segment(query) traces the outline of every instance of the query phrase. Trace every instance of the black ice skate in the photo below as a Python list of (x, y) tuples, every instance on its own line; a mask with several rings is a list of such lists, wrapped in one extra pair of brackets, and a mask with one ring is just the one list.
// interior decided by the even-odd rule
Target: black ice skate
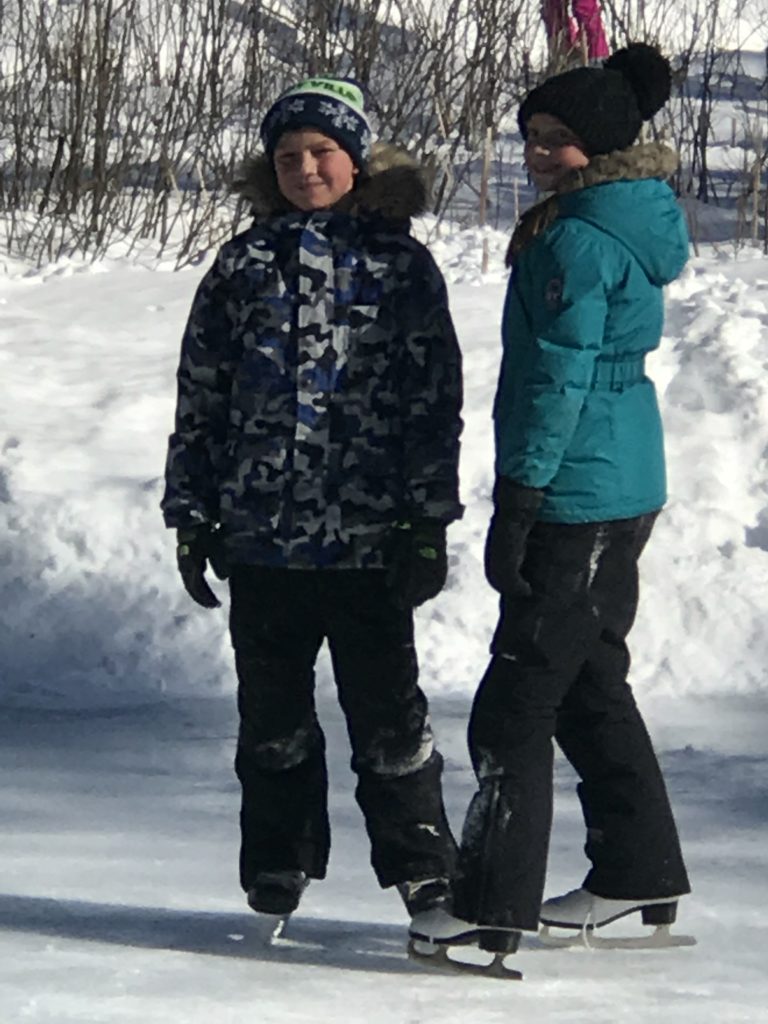
[(279, 937), (289, 916), (297, 909), (302, 895), (309, 881), (304, 872), (295, 870), (259, 872), (253, 885), (248, 889), (247, 896), (248, 905), (259, 917), (265, 941), (269, 942)]
[[(611, 899), (595, 895), (582, 887), (543, 902), (540, 915), (542, 927), (540, 938), (546, 945), (560, 947), (579, 945), (595, 948), (641, 949), (646, 948), (664, 948), (695, 945), (696, 939), (691, 936), (670, 933), (670, 927), (675, 922), (678, 898), (638, 900)], [(643, 924), (653, 926), (653, 931), (642, 936), (596, 937), (593, 931), (634, 913), (640, 913)], [(553, 933), (552, 928), (564, 930), (572, 934)]]
[(448, 877), (436, 877), (398, 883), (396, 887), (402, 899), (409, 914), (413, 916), (438, 907), (449, 910), (452, 897), (450, 883)]
[[(517, 950), (520, 939), (519, 931), (475, 924), (455, 917), (442, 907), (438, 906), (414, 915), (410, 924), (408, 953), (409, 957), (418, 963), (446, 971), (459, 972), (517, 980), (523, 977), (521, 972), (505, 965), (505, 958)], [(490, 961), (486, 958), (479, 960), (456, 959), (448, 954), (455, 947), (475, 947), (483, 952), (493, 954)]]

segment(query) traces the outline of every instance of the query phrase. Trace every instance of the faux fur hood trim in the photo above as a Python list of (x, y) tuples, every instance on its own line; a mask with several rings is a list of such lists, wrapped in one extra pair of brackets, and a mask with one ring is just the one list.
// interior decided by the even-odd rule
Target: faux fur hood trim
[[(354, 215), (371, 213), (393, 220), (406, 220), (426, 212), (431, 182), (427, 170), (401, 148), (391, 143), (375, 143), (365, 169), (359, 174), (355, 188), (337, 203), (333, 209)], [(231, 189), (248, 201), (255, 216), (261, 218), (287, 212), (293, 208), (279, 191), (273, 166), (265, 154), (260, 154), (246, 159), (236, 171)]]
[(560, 183), (557, 190), (558, 194), (575, 191), (598, 184), (621, 180), (636, 180), (650, 178), (666, 179), (674, 173), (679, 164), (678, 154), (666, 145), (659, 143), (649, 143), (634, 146), (618, 151), (592, 158), (586, 167), (572, 171)]
[(601, 184), (624, 180), (628, 181), (653, 178), (666, 179), (674, 173), (679, 164), (679, 156), (672, 148), (660, 143), (648, 143), (631, 146), (627, 149), (593, 157), (586, 167), (573, 170), (560, 181), (557, 191), (527, 210), (520, 218), (515, 228), (506, 256), (506, 266), (512, 266), (523, 249), (556, 220), (559, 212), (558, 196)]

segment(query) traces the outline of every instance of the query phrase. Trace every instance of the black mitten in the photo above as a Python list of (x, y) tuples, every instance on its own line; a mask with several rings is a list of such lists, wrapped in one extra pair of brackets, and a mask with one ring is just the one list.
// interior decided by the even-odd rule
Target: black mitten
[(185, 589), (195, 602), (205, 608), (219, 607), (220, 603), (203, 576), (208, 562), (216, 575), (219, 579), (227, 579), (228, 571), (219, 533), (207, 524), (177, 530), (177, 564)]
[(539, 489), (521, 485), (506, 477), (498, 477), (493, 492), (494, 510), (485, 545), (485, 574), (490, 585), (502, 594), (509, 597), (522, 597), (531, 595), (531, 587), (519, 572), (525, 557), (528, 537), (543, 497), (543, 492)]
[(444, 587), (447, 576), (447, 544), (445, 523), (427, 519), (399, 525), (395, 528), (387, 581), (392, 591), (395, 602), (401, 609), (414, 608), (436, 596)]

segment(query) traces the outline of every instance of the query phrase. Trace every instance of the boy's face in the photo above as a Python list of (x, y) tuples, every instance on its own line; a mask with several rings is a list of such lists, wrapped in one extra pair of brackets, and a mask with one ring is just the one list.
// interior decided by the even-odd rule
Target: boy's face
[(332, 206), (344, 195), (352, 190), (358, 169), (347, 152), (335, 140), (312, 127), (284, 133), (279, 139), (274, 152), (274, 164), (279, 189), (283, 196), (298, 209), (306, 211), (324, 209)]
[(589, 159), (579, 138), (559, 119), (546, 113), (534, 113), (527, 123), (527, 134), (524, 153), (525, 163), (532, 179), (537, 188), (543, 191), (551, 191), (556, 189), (559, 182), (569, 171), (587, 166)]

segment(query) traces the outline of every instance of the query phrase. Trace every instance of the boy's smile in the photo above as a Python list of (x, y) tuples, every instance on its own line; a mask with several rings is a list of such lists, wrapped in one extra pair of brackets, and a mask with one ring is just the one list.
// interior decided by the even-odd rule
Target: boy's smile
[(274, 151), (274, 164), (279, 190), (298, 209), (307, 211), (330, 208), (344, 195), (352, 190), (358, 169), (349, 154), (333, 139), (316, 129), (308, 128), (284, 133), (280, 138)]
[(542, 191), (553, 191), (565, 175), (572, 170), (587, 166), (589, 159), (579, 138), (560, 119), (545, 113), (534, 113), (526, 124), (527, 134), (525, 145), (525, 163), (536, 187)]

